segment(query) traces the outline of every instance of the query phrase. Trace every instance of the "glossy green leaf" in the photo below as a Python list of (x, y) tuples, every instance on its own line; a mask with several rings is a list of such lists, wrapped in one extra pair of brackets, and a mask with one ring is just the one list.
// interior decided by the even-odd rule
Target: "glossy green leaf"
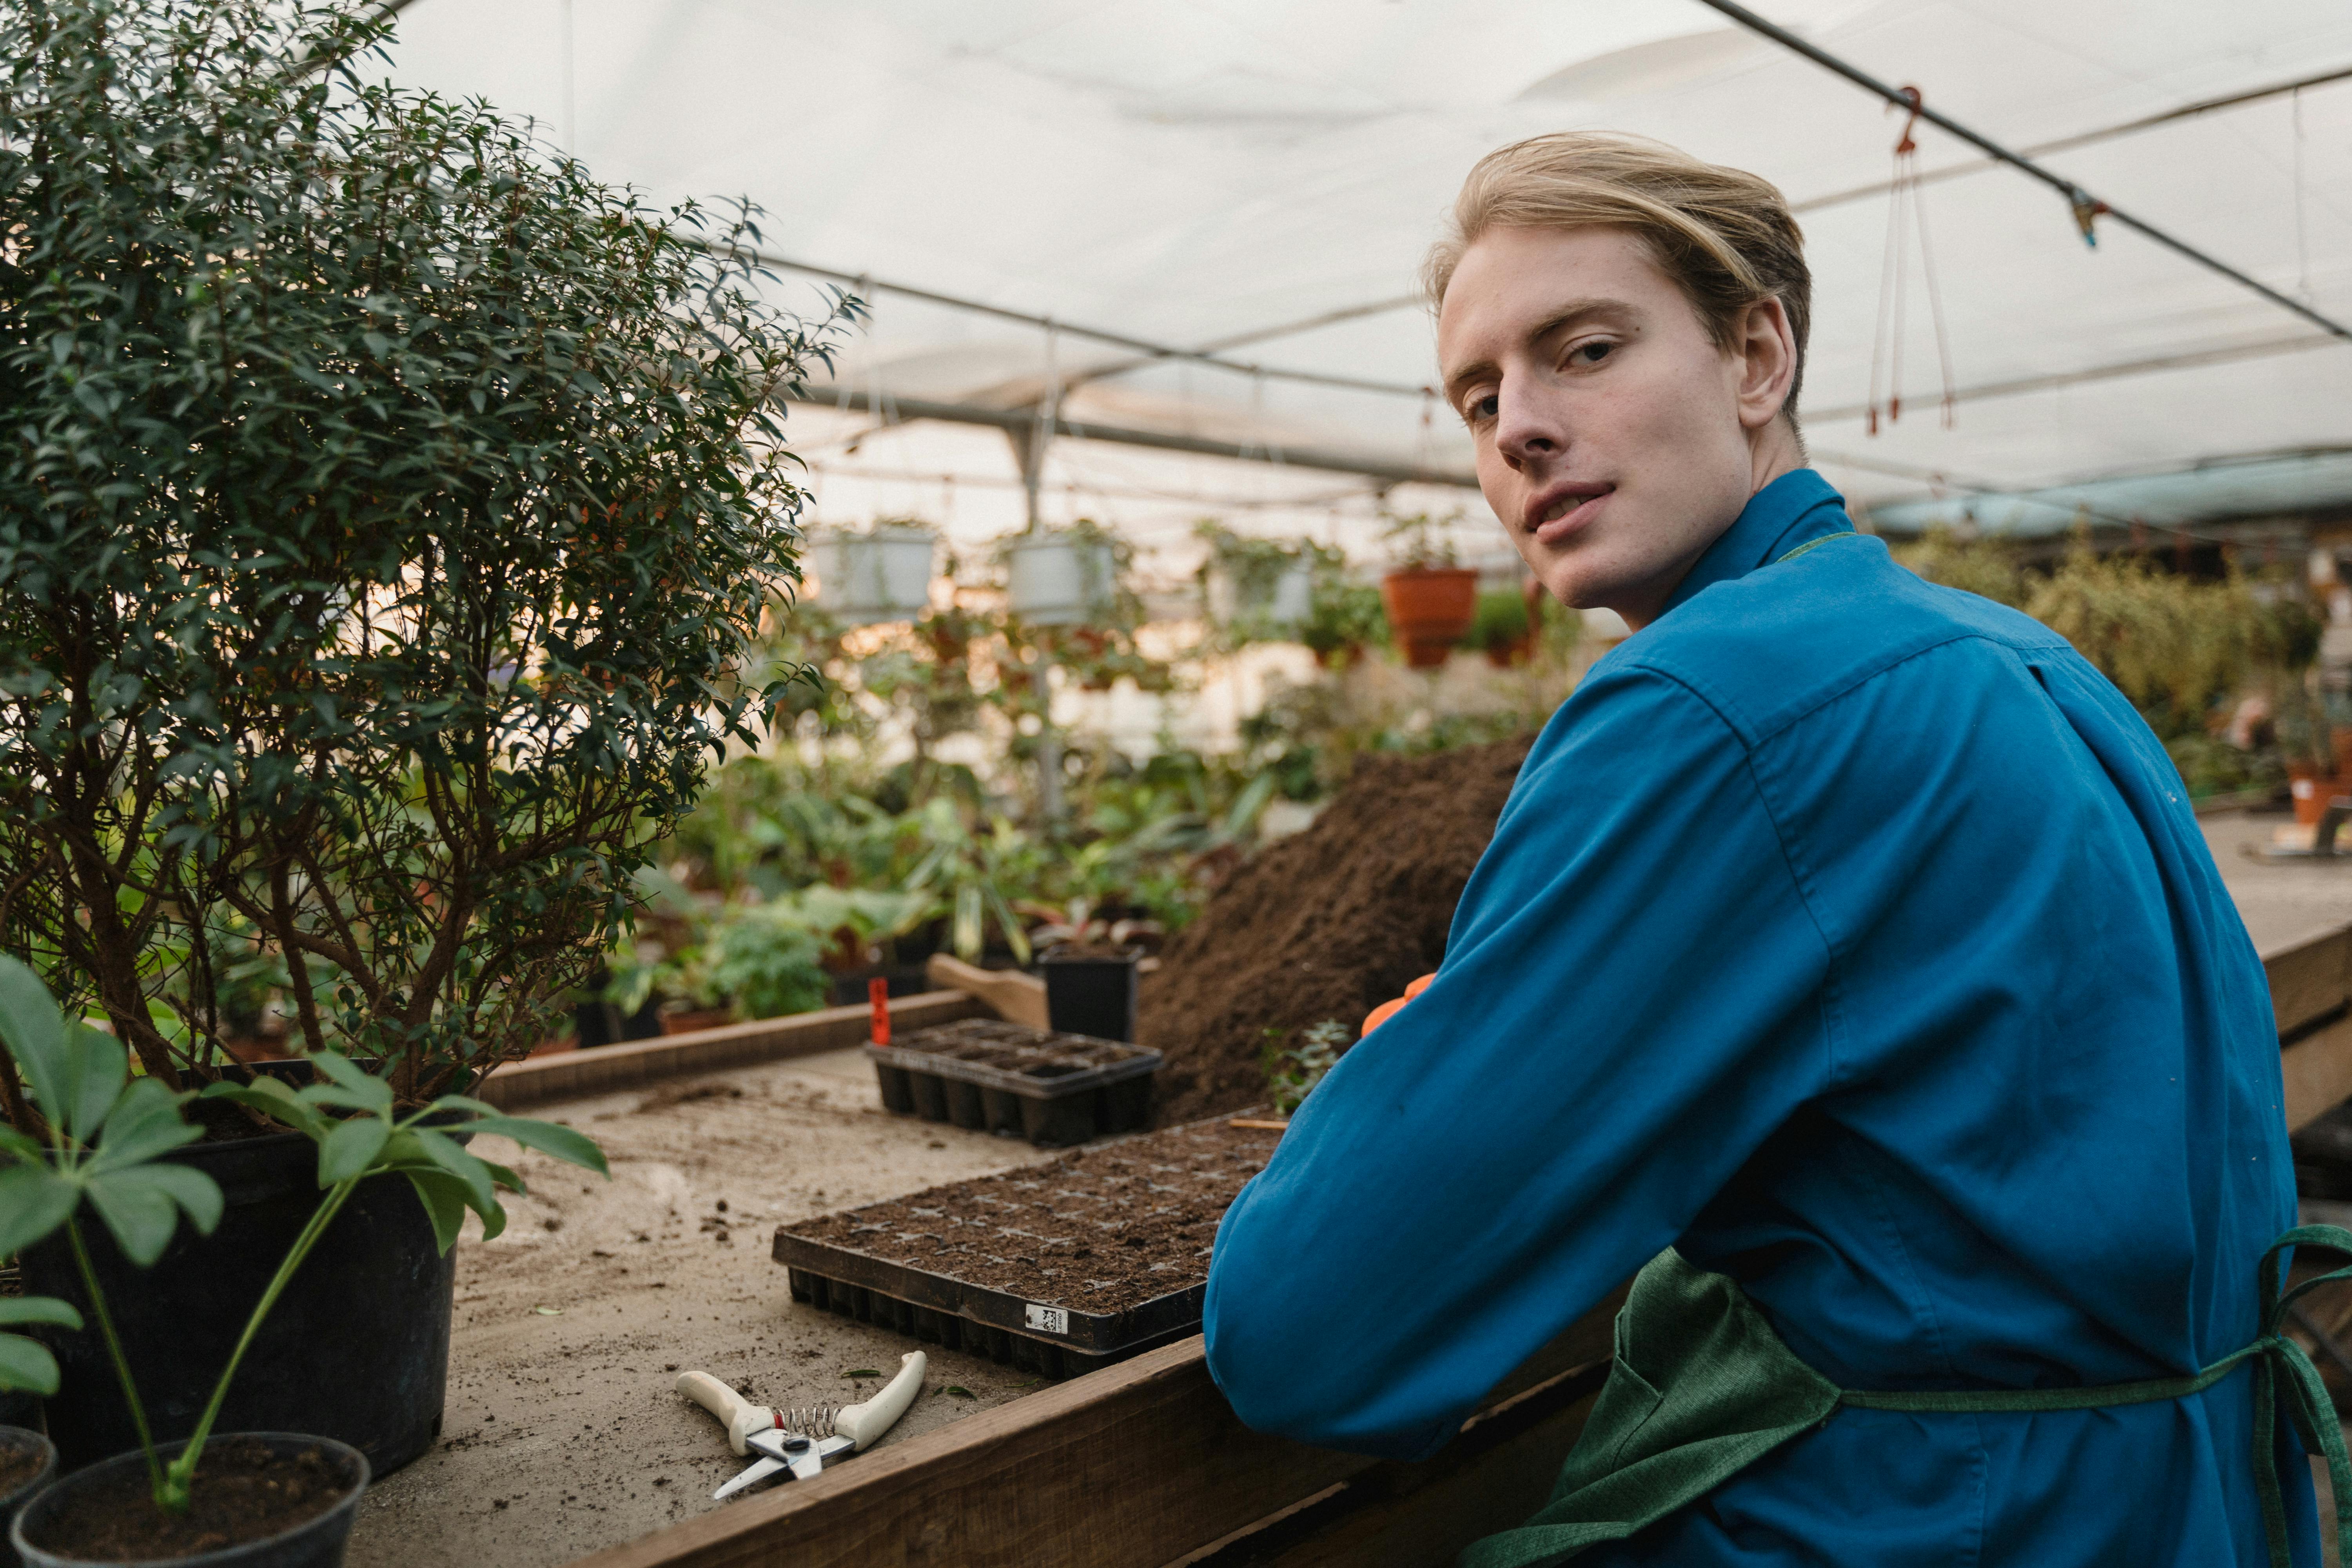
[(42, 1146), (37, 1140), (20, 1132), (4, 1122), (0, 1122), (0, 1150), (21, 1158), (40, 1159), (44, 1152)]
[(249, 1086), (220, 1081), (203, 1089), (199, 1098), (228, 1100), (262, 1112), (315, 1139), (324, 1139), (331, 1124), (312, 1107), (302, 1101), (295, 1091), (281, 1081), (264, 1074), (257, 1074)]
[(69, 1079), (65, 1064), (65, 1028), (61, 1011), (33, 969), (16, 958), (0, 955), (0, 1037), (17, 1063), (33, 1095), (46, 1114), (55, 1115), (68, 1100)]
[(480, 1162), (489, 1173), (495, 1185), (503, 1190), (518, 1194), (526, 1194), (527, 1188), (520, 1174), (509, 1167), (483, 1158)]
[(428, 1160), (463, 1184), (468, 1194), (468, 1205), (487, 1218), (488, 1211), (498, 1205), (493, 1179), (485, 1163), (452, 1140), (431, 1129), (415, 1128), (406, 1133)]
[(314, 1067), (337, 1087), (365, 1102), (364, 1108), (388, 1112), (394, 1105), (394, 1093), (390, 1086), (380, 1079), (371, 1075), (339, 1053), (331, 1050), (315, 1053), (310, 1059)]
[(46, 1398), (56, 1394), (59, 1381), (59, 1370), (52, 1353), (37, 1341), (19, 1335), (0, 1333), (0, 1392), (27, 1392)]
[(568, 1163), (610, 1176), (604, 1154), (591, 1139), (572, 1129), (547, 1121), (499, 1115), (484, 1117), (459, 1125), (458, 1130), (482, 1135), (500, 1136)]
[(320, 1144), (318, 1181), (321, 1189), (362, 1173), (382, 1152), (393, 1131), (389, 1124), (377, 1117), (363, 1116), (339, 1122)]
[(51, 1234), (72, 1214), (79, 1199), (79, 1188), (37, 1163), (22, 1163), (0, 1172), (0, 1257), (12, 1256)]
[(50, 1324), (78, 1331), (84, 1327), (81, 1313), (68, 1302), (50, 1297), (0, 1297), (0, 1325)]
[(468, 1207), (463, 1184), (441, 1171), (407, 1169), (403, 1172), (415, 1190), (433, 1225), (438, 1251), (445, 1256), (461, 1236), (463, 1221)]
[(130, 1261), (142, 1268), (152, 1266), (169, 1244), (183, 1211), (200, 1233), (209, 1234), (217, 1223), (223, 1205), (222, 1194), (211, 1177), (191, 1167), (161, 1162), (93, 1176), (84, 1185), (89, 1199)]
[(203, 1130), (186, 1121), (181, 1113), (179, 1098), (155, 1079), (141, 1078), (129, 1084), (106, 1121), (95, 1157), (88, 1167), (93, 1173), (142, 1163), (201, 1138)]
[(65, 1057), (68, 1078), (66, 1123), (69, 1134), (86, 1143), (93, 1142), (124, 1089), (128, 1077), (128, 1052), (115, 1037), (80, 1023), (67, 1028)]

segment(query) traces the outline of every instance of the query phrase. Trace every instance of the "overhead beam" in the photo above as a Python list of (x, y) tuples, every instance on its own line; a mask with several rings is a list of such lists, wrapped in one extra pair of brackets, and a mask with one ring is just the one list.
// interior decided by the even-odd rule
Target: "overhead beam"
[(1214, 352), (1167, 344), (913, 286), (818, 266), (754, 247), (722, 245), (691, 237), (681, 237), (707, 250), (866, 289), (880, 290), (1128, 350), (1154, 362), (1187, 362), (1254, 377), (1381, 395), (1422, 397), (1431, 391), (1425, 384), (1386, 381), (1277, 367), (1229, 359)]
[[(1179, 434), (1087, 424), (1055, 416), (1045, 433), (1051, 436), (1360, 476), (1385, 485), (1412, 483), (1476, 489), (1475, 473), (1395, 463), (1322, 448), (1234, 443)], [(1035, 408), (996, 409), (886, 395), (880, 401), (885, 425), (928, 420), (998, 428), (1014, 438), (1016, 453), (1034, 435), (1041, 416)], [(813, 388), (793, 402), (814, 407), (877, 412), (875, 400), (867, 391)]]
[[(2048, 373), (1956, 390), (1948, 400), (1955, 404), (2011, 396), (2155, 373), (2273, 356), (2313, 349), (2342, 346), (2342, 339), (2299, 332), (2292, 336), (2139, 358), (2071, 371)], [(1870, 405), (1853, 404), (1801, 412), (1806, 424), (1829, 423), (1864, 416)]]
[(2095, 216), (2106, 217), (2342, 339), (2352, 341), (2352, 329), (2263, 283), (2154, 225), (2105, 202), (2077, 184), (1924, 104), (1917, 95), (1888, 85), (1732, 0), (1699, 0), (1703, 5), (1845, 79), (2059, 192), (2085, 229)]

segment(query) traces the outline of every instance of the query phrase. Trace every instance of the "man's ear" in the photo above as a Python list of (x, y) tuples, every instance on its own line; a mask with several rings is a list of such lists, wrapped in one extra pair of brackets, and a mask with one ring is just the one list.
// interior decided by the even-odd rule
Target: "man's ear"
[(1733, 349), (1738, 362), (1736, 389), (1742, 426), (1752, 430), (1763, 428), (1781, 414), (1793, 384), (1797, 362), (1793, 333), (1783, 304), (1776, 296), (1750, 305), (1742, 314)]

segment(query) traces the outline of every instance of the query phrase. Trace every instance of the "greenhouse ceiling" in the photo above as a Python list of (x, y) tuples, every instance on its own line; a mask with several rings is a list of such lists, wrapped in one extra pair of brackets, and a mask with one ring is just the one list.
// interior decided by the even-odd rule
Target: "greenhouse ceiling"
[[(1470, 453), (1460, 426), (1418, 390), (1431, 378), (1431, 332), (1413, 275), (1466, 168), (1496, 144), (1557, 128), (1609, 128), (1653, 135), (1778, 182), (1801, 215), (1817, 284), (1804, 426), (1819, 467), (1889, 526), (1916, 524), (1954, 495), (2032, 499), (1979, 517), (2040, 519), (2079, 486), (2178, 525), (2249, 504), (2281, 512), (2352, 504), (2342, 450), (2352, 438), (2352, 343), (2108, 218), (2087, 245), (2064, 198), (1931, 125), (1918, 127), (1917, 167), (1955, 396), (1948, 410), (1921, 263), (1909, 261), (1903, 331), (1882, 325), (1893, 148), (1905, 123), (1883, 100), (1696, 0), (919, 0), (847, 5), (786, 0), (406, 0), (392, 57), (394, 79), (530, 114), (546, 139), (657, 202), (743, 195), (759, 204), (780, 290), (817, 309), (829, 279), (864, 279), (875, 321), (842, 358), (842, 382), (794, 416), (832, 516), (961, 508), (952, 532), (999, 531), (1022, 521), (1019, 417), (1054, 395), (1068, 426), (1157, 437), (1159, 447), (1059, 439), (1043, 477), (1046, 511), (1127, 515), (1165, 542), (1201, 510), (1224, 510), (1270, 531), (1359, 528), (1401, 474), (1465, 475)], [(1948, 115), (2326, 319), (2352, 321), (2352, 10), (2340, 0), (1760, 0), (1769, 20)], [(1883, 405), (1900, 342), (1902, 415), (1870, 425), (1874, 359)], [(1480, 506), (1443, 484), (1396, 490), (1391, 504)], [(1133, 343), (1214, 352), (1214, 360), (1153, 356)]]

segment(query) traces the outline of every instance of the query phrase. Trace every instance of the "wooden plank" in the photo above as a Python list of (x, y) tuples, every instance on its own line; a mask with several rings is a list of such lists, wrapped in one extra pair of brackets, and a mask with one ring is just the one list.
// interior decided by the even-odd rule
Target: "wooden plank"
[(2343, 1008), (2352, 997), (2352, 923), (2267, 952), (2263, 959), (2271, 992), (2276, 1027), (2284, 1037)]
[(1548, 1501), (1562, 1464), (1585, 1424), (1607, 1371), (1606, 1363), (1567, 1373), (1509, 1402), (1475, 1423), (1444, 1454), (1421, 1464), (1378, 1464), (1261, 1530), (1236, 1535), (1211, 1552), (1191, 1554), (1168, 1568), (1446, 1568), (1469, 1543), (1530, 1517)]
[[(1376, 1461), (1252, 1432), (1241, 1425), (1208, 1375), (1198, 1335), (835, 1467), (814, 1481), (793, 1483), (579, 1561), (574, 1568), (725, 1568), (790, 1562), (793, 1568), (1160, 1568), (1170, 1558), (1241, 1531), (1375, 1466)], [(1607, 1357), (1614, 1297), (1563, 1333), (1498, 1388), (1489, 1406)]]
[(1016, 970), (989, 971), (945, 954), (933, 954), (926, 963), (926, 977), (936, 989), (959, 989), (977, 997), (1007, 1020), (1040, 1028), (1051, 1028), (1044, 981)]
[[(748, 1022), (646, 1040), (534, 1058), (498, 1068), (475, 1092), (477, 1097), (508, 1110), (555, 1100), (617, 1091), (666, 1079), (737, 1068), (860, 1045), (870, 1037), (868, 1007), (856, 1005)], [(990, 1012), (980, 1001), (961, 991), (936, 991), (891, 999), (888, 1005), (895, 1030), (912, 1030)]]
[(2352, 1016), (2347, 1016), (2287, 1047), (2282, 1055), (2285, 1120), (2288, 1130), (2294, 1132), (2352, 1095)]

